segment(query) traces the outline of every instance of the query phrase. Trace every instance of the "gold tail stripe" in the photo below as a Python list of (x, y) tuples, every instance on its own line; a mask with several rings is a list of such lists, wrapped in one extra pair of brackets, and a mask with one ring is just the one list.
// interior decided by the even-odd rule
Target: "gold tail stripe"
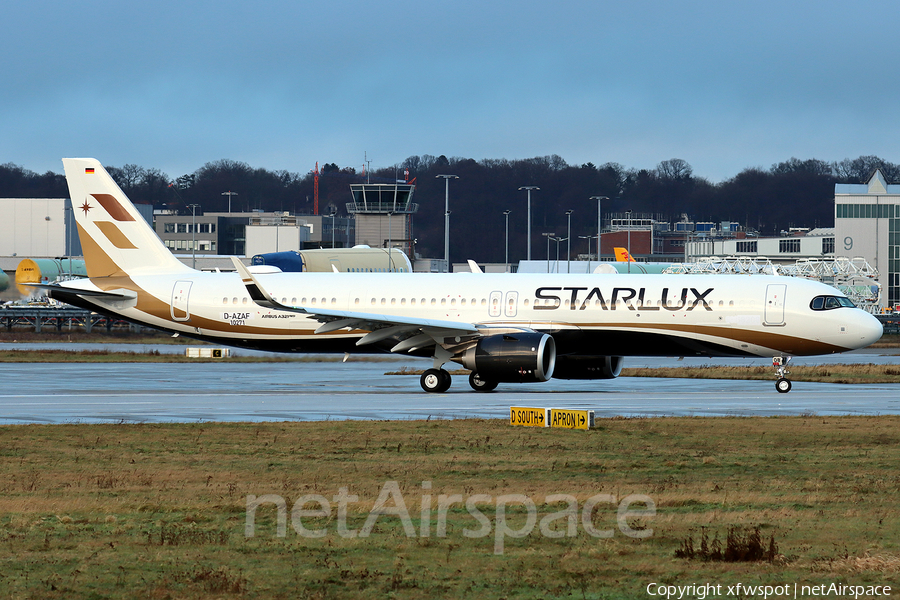
[(111, 217), (117, 221), (133, 221), (135, 220), (119, 202), (113, 195), (107, 194), (91, 194), (101, 205)]
[(137, 248), (113, 222), (97, 221), (94, 223), (116, 248), (123, 249), (135, 249)]

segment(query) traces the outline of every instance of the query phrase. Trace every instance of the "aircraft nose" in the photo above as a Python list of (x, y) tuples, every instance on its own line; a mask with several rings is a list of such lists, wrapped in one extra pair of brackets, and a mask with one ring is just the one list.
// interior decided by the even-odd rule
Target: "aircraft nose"
[(873, 344), (881, 338), (883, 334), (883, 327), (880, 321), (874, 316), (861, 310), (861, 317), (859, 325), (858, 325), (861, 339), (859, 347), (862, 348)]

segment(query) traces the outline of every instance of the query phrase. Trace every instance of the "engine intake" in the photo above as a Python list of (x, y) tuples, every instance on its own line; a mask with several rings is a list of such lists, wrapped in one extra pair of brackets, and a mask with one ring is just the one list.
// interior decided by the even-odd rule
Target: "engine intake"
[(553, 378), (560, 379), (612, 379), (618, 377), (622, 369), (623, 363), (623, 356), (601, 356), (567, 355), (557, 357), (556, 368), (553, 373)]
[(554, 340), (550, 335), (539, 333), (523, 333), (521, 334), (498, 334), (481, 339), (478, 343), (465, 351), (461, 358), (462, 365), (475, 372), (485, 381), (500, 382), (545, 382), (553, 376), (556, 359), (556, 349)]

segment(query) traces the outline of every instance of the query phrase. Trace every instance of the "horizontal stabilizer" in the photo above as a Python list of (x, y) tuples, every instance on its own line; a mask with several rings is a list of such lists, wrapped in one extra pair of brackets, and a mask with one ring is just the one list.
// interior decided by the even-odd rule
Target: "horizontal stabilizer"
[(51, 291), (57, 291), (86, 297), (103, 298), (114, 300), (129, 300), (136, 299), (137, 295), (134, 291), (123, 289), (112, 291), (90, 290), (67, 286), (56, 283), (52, 284), (30, 283), (21, 283), (20, 285)]

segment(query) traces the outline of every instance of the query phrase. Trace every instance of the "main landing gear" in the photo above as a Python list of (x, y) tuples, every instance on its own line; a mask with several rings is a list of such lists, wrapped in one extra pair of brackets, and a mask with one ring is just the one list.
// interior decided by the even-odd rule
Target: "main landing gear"
[[(420, 383), (423, 390), (430, 393), (442, 393), (447, 391), (451, 384), (451, 375), (444, 369), (431, 368), (426, 370), (422, 375), (420, 379)], [(497, 386), (498, 382), (486, 380), (482, 379), (477, 373), (473, 372), (469, 376), (469, 383), (473, 390), (480, 392), (489, 392), (494, 390)]]
[(469, 384), (475, 391), (482, 392), (489, 392), (494, 390), (497, 386), (498, 382), (483, 379), (479, 374), (473, 371), (469, 376)]
[(776, 390), (780, 393), (786, 393), (790, 391), (792, 386), (791, 381), (786, 377), (790, 372), (787, 367), (792, 357), (773, 357), (773, 366), (776, 371), (776, 375), (777, 379), (775, 383)]
[(422, 375), (420, 379), (420, 384), (424, 391), (432, 393), (442, 393), (447, 391), (451, 384), (451, 376), (446, 370), (442, 369), (431, 368), (426, 370)]

